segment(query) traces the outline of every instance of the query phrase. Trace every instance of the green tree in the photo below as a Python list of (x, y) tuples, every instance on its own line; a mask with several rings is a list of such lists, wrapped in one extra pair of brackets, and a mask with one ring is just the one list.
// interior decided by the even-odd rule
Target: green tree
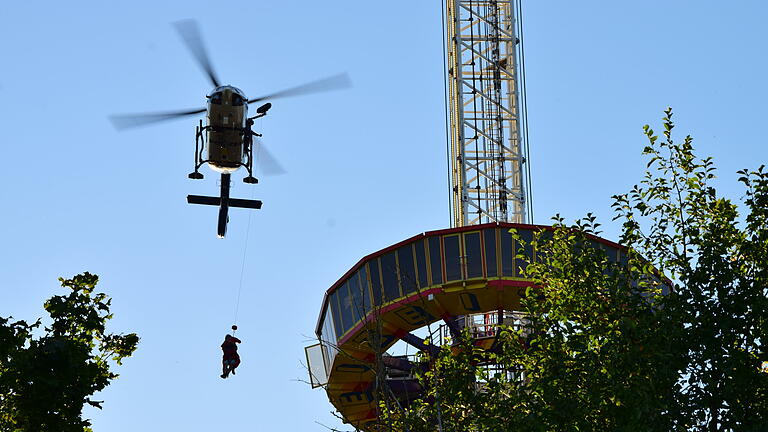
[(688, 135), (680, 144), (673, 140), (672, 110), (668, 109), (663, 120), (664, 131), (662, 141), (647, 125), (644, 129), (650, 143), (643, 152), (650, 157), (649, 166), (654, 169), (629, 194), (617, 196), (615, 207), (624, 223), (622, 241), (648, 257), (658, 268), (678, 281), (675, 292), (665, 303), (672, 318), (683, 326), (675, 336), (674, 345), (682, 348), (679, 386), (675, 390), (676, 406), (671, 416), (680, 430), (724, 431), (762, 431), (768, 429), (768, 375), (760, 369), (762, 362), (768, 359), (765, 345), (768, 334), (768, 174), (762, 165), (756, 171), (739, 170), (739, 180), (745, 187), (744, 204), (745, 216), (740, 215), (738, 206), (728, 199), (719, 196), (711, 183), (715, 171), (711, 158), (697, 159), (693, 153), (692, 138)]
[(91, 431), (90, 422), (81, 416), (85, 403), (100, 409), (102, 402), (90, 398), (97, 392), (103, 389), (119, 376), (111, 370), (113, 363), (120, 364), (123, 359), (132, 355), (140, 338), (135, 334), (113, 334), (106, 331), (106, 322), (113, 317), (110, 311), (111, 300), (105, 293), (94, 293), (99, 277), (86, 272), (69, 279), (60, 278), (61, 285), (70, 293), (51, 297), (44, 305), (52, 320), (50, 327), (41, 328), (41, 320), (30, 324), (24, 321), (12, 321), (12, 317), (0, 318), (0, 430), (16, 432), (78, 432)]
[[(609, 259), (592, 236), (600, 227), (591, 214), (569, 227), (557, 216), (552, 230), (543, 230), (532, 240), (533, 257), (521, 250), (519, 258), (527, 262), (525, 271), (537, 286), (527, 289), (520, 308), (525, 318), (500, 333), (497, 353), (477, 352), (468, 334), (451, 349), (445, 347), (418, 376), (426, 391), (423, 398), (404, 407), (382, 402), (380, 417), (383, 425), (399, 431), (652, 431), (768, 431), (768, 374), (759, 369), (768, 358), (765, 347), (768, 326), (768, 171), (741, 171), (739, 180), (746, 188), (744, 203), (746, 216), (740, 217), (737, 204), (718, 196), (711, 183), (714, 178), (713, 160), (695, 158), (690, 135), (679, 143), (673, 140), (672, 110), (666, 110), (663, 120), (663, 140), (645, 125), (648, 144), (642, 152), (650, 158), (644, 180), (627, 194), (614, 196), (616, 216), (623, 224), (621, 243), (627, 247), (626, 258), (619, 262)], [(482, 362), (498, 365), (497, 370), (481, 367)]]
[[(532, 241), (536, 251), (535, 259), (521, 252), (520, 258), (528, 261), (526, 272), (536, 286), (526, 290), (521, 309), (524, 314), (517, 326), (507, 327), (499, 336), (499, 350), (486, 353), (475, 348), (467, 332), (454, 347), (444, 347), (436, 359), (424, 359), (432, 364), (418, 376), (427, 393), (424, 398), (401, 410), (384, 410), (384, 423), (394, 425), (393, 430), (434, 431), (437, 422), (443, 431), (661, 431), (672, 431), (672, 421), (663, 414), (674, 401), (672, 389), (677, 381), (672, 335), (681, 329), (658, 304), (663, 282), (651, 266), (636, 254), (631, 254), (627, 262), (612, 262), (589, 233), (595, 228), (594, 220), (588, 218), (569, 228), (559, 220), (552, 231), (542, 231)], [(481, 364), (495, 365), (490, 369)]]

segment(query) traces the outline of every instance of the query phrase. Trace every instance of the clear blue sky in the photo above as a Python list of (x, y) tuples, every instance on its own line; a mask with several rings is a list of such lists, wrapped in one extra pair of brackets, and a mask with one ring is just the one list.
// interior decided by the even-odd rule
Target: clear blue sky
[[(96, 431), (325, 430), (314, 421), (337, 426), (325, 394), (293, 380), (305, 378), (303, 348), (312, 334), (324, 291), (362, 256), (423, 231), (448, 226), (440, 10), (439, 0), (367, 2), (142, 1), (126, 2), (10, 2), (1, 8), (0, 118), (3, 166), (0, 172), (0, 315), (31, 319), (44, 315), (41, 302), (58, 291), (56, 278), (88, 270), (101, 275), (101, 288), (114, 297), (113, 331), (135, 331), (143, 338), (138, 352), (119, 369), (122, 377), (98, 397), (105, 400), (104, 411), (88, 411)], [(642, 174), (643, 123), (657, 123), (666, 105), (675, 109), (680, 137), (690, 132), (701, 155), (713, 155), (721, 174), (717, 184), (724, 195), (740, 198), (735, 171), (768, 162), (765, 133), (767, 5), (760, 1), (650, 1), (641, 2), (569, 1), (524, 1), (530, 132), (535, 222), (544, 223), (558, 211), (571, 220), (592, 210), (606, 226), (605, 237), (615, 241), (619, 228), (611, 222), (610, 195), (626, 191)], [(200, 107), (210, 87), (169, 23), (185, 18), (198, 19), (220, 78), (253, 96), (343, 71), (350, 73), (355, 87), (341, 92), (276, 101), (269, 115), (256, 125), (288, 174), (264, 179), (255, 187), (236, 181), (232, 196), (264, 200), (264, 209), (252, 212), (239, 314), (243, 363), (234, 379), (220, 380), (220, 342), (233, 320), (250, 210), (232, 210), (228, 238), (215, 237), (216, 209), (185, 204), (186, 194), (216, 194), (215, 174), (199, 182), (186, 179), (193, 160), (195, 118), (117, 133), (106, 118), (110, 114)]]

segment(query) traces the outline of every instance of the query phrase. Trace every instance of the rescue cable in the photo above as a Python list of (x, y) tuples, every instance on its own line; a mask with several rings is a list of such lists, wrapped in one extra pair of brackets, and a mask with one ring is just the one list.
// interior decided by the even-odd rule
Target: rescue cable
[[(239, 284), (237, 292), (232, 328), (234, 337), (234, 331), (237, 330), (237, 321), (241, 294), (243, 282), (246, 257), (247, 250), (251, 223), (252, 212), (249, 212), (248, 218), (248, 222), (246, 231), (246, 235), (244, 243), (243, 253), (241, 267), (241, 271), (239, 280)], [(251, 195), (255, 196), (255, 192)]]
[[(248, 220), (241, 264), (241, 270), (238, 287), (232, 327), (233, 332), (232, 335), (234, 336), (237, 329), (237, 321), (241, 294), (244, 276), (245, 263), (251, 225), (252, 212), (248, 212)], [(251, 199), (255, 198), (256, 191), (253, 188)], [(261, 120), (259, 127), (263, 127)]]

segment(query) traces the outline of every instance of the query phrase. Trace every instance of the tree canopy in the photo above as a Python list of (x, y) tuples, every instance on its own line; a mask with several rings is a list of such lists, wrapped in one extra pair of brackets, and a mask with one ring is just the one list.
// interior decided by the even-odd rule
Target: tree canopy
[(106, 332), (106, 322), (112, 318), (110, 311), (111, 300), (105, 293), (95, 293), (98, 276), (86, 272), (69, 279), (59, 279), (63, 288), (69, 291), (66, 295), (55, 295), (43, 304), (52, 321), (50, 326), (42, 328), (41, 320), (30, 323), (23, 320), (13, 321), (12, 317), (0, 318), (0, 430), (14, 432), (82, 432), (91, 430), (89, 420), (81, 418), (85, 403), (101, 409), (103, 401), (95, 400), (91, 397), (119, 376), (111, 370), (114, 364), (120, 365), (123, 359), (132, 355), (139, 341), (137, 334), (115, 334)]
[(501, 330), (496, 351), (477, 351), (468, 333), (451, 347), (445, 346), (436, 357), (421, 353), (425, 366), (416, 374), (426, 391), (422, 398), (405, 405), (381, 395), (380, 422), (385, 429), (403, 431), (742, 431), (768, 431), (768, 374), (765, 369), (768, 320), (768, 173), (764, 167), (737, 172), (745, 190), (742, 206), (718, 194), (712, 183), (716, 173), (712, 160), (696, 158), (690, 135), (678, 142), (673, 137), (672, 109), (667, 109), (663, 117), (661, 138), (647, 125), (643, 128), (649, 144), (642, 151), (649, 159), (644, 179), (627, 193), (614, 196), (615, 219), (622, 223), (621, 244), (627, 247), (626, 259), (614, 263), (590, 236), (599, 233), (599, 224), (591, 214), (569, 226), (557, 215), (552, 230), (542, 230), (531, 242), (536, 254), (532, 258), (521, 251), (520, 258), (527, 260), (526, 275), (535, 282), (522, 299), (520, 323)]

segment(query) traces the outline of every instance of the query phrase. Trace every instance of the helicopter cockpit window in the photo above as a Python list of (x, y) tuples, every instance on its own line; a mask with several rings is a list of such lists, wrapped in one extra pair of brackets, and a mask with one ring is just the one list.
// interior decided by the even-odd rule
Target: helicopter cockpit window
[(222, 104), (222, 94), (220, 93), (214, 93), (210, 98), (210, 102), (213, 104), (220, 105)]
[(231, 101), (232, 101), (231, 105), (234, 106), (241, 106), (244, 104), (244, 100), (242, 97), (235, 93), (233, 93), (231, 97)]

